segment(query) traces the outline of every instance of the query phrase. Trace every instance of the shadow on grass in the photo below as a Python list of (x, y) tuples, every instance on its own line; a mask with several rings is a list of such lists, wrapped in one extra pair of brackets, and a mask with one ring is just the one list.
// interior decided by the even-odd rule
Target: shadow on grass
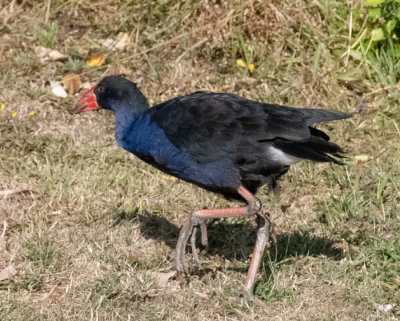
[[(244, 261), (248, 259), (253, 250), (256, 239), (256, 231), (250, 222), (243, 219), (239, 222), (235, 223), (229, 222), (225, 220), (216, 220), (207, 225), (209, 244), (209, 250), (205, 257), (218, 255), (231, 261), (232, 260)], [(277, 263), (299, 256), (308, 256), (317, 257), (322, 255), (330, 258), (334, 260), (339, 260), (343, 258), (343, 250), (332, 247), (335, 241), (331, 239), (314, 236), (306, 232), (296, 232), (292, 234), (285, 234), (277, 235), (277, 244), (271, 246), (270, 253), (270, 258)], [(114, 226), (131, 222), (138, 223), (142, 234), (146, 239), (152, 239), (165, 244), (174, 249), (179, 235), (180, 227), (173, 224), (163, 217), (148, 213), (139, 214), (138, 209), (130, 212), (121, 212), (114, 216), (115, 220)], [(201, 250), (200, 237), (200, 233), (198, 233), (197, 245)]]
[(114, 215), (114, 226), (132, 223), (139, 224), (139, 227), (142, 234), (146, 239), (151, 239), (155, 240), (159, 242), (163, 242), (171, 248), (175, 248), (180, 229), (180, 228), (173, 224), (163, 217), (148, 213), (147, 211), (140, 213), (138, 209), (127, 212), (125, 211), (119, 212)]

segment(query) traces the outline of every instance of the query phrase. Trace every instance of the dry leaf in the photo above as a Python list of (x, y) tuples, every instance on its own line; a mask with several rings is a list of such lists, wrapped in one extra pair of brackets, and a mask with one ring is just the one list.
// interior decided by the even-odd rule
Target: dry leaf
[(65, 60), (69, 57), (68, 56), (63, 54), (56, 50), (50, 50), (48, 53), (48, 57), (53, 61), (58, 61)]
[(66, 90), (69, 95), (72, 96), (80, 90), (81, 86), (81, 80), (79, 75), (77, 74), (72, 73), (63, 77), (62, 82), (63, 86)]
[(388, 312), (392, 310), (395, 306), (394, 304), (382, 304), (378, 305), (378, 310), (385, 312)]
[(40, 58), (45, 59), (47, 58), (53, 61), (67, 60), (68, 56), (61, 53), (59, 51), (43, 47), (37, 46), (35, 46), (34, 49), (36, 55)]
[(361, 154), (359, 155), (354, 156), (354, 159), (357, 160), (364, 162), (368, 161), (370, 158), (370, 156), (369, 155)]
[(132, 40), (130, 36), (126, 33), (120, 32), (117, 36), (115, 45), (114, 46), (116, 50), (118, 50), (122, 51), (126, 49), (129, 49), (132, 45)]
[(104, 55), (95, 55), (97, 56), (93, 56), (86, 61), (86, 64), (91, 67), (96, 67), (100, 66), (105, 62), (106, 56)]
[(156, 282), (158, 286), (163, 287), (165, 287), (168, 282), (169, 279), (173, 277), (177, 274), (177, 271), (172, 271), (164, 273), (162, 272), (154, 272), (148, 271), (146, 274), (155, 279)]
[(68, 95), (65, 90), (59, 82), (55, 81), (50, 81), (50, 83), (51, 89), (53, 94), (58, 97), (67, 98), (68, 96)]
[(103, 41), (102, 45), (112, 50), (123, 51), (128, 49), (133, 46), (132, 45), (132, 40), (130, 36), (126, 33), (120, 32), (117, 36), (115, 40), (110, 38)]
[(3, 281), (9, 279), (9, 278), (17, 273), (17, 271), (13, 265), (10, 265), (1, 271), (0, 272), (0, 281)]
[(4, 35), (0, 37), (0, 51), (5, 50), (7, 50), (17, 46), (17, 44), (9, 34), (4, 34)]
[(101, 43), (103, 46), (108, 48), (111, 49), (113, 44), (115, 41), (114, 39), (110, 38), (109, 38), (105, 40)]

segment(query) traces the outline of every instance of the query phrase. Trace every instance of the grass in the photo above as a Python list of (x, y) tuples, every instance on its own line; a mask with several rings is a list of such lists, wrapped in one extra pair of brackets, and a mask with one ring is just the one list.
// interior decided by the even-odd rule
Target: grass
[[(65, 0), (39, 1), (0, 1), (0, 35), (10, 34), (19, 46), (0, 52), (0, 103), (6, 106), (0, 110), (0, 190), (22, 191), (0, 200), (0, 271), (12, 264), (18, 272), (8, 280), (0, 281), (0, 320), (278, 320), (398, 320), (400, 316), (400, 216), (399, 131), (398, 58), (375, 47), (374, 58), (347, 59), (350, 8), (348, 2), (339, 0), (309, 1), (229, 1), (91, 1)], [(117, 147), (114, 138), (114, 119), (105, 111), (76, 116), (69, 113), (80, 94), (63, 99), (53, 96), (48, 83), (72, 72), (80, 74), (83, 82), (94, 83), (110, 71), (123, 66), (152, 104), (182, 94), (202, 90), (231, 92), (257, 100), (293, 106), (330, 108), (352, 113), (352, 119), (320, 125), (347, 153), (344, 166), (304, 162), (292, 167), (281, 183), (281, 197), (278, 201), (263, 188), (258, 195), (270, 212), (278, 240), (264, 257), (255, 292), (268, 306), (263, 308), (238, 300), (255, 239), (254, 221), (230, 219), (213, 222), (209, 227), (210, 252), (203, 257), (209, 261), (186, 277), (174, 277), (161, 286), (153, 276), (173, 269), (177, 236), (187, 214), (193, 209), (232, 206), (226, 200), (164, 175)], [(103, 39), (114, 38), (120, 32), (128, 33), (134, 45), (127, 51), (117, 53), (102, 46)], [(34, 46), (47, 46), (69, 56), (63, 62), (43, 61), (34, 53)], [(107, 54), (107, 65), (99, 68), (85, 66), (85, 50), (91, 54)], [(237, 58), (255, 66), (254, 72), (236, 66)], [(360, 8), (359, 1), (352, 1), (353, 8)]]

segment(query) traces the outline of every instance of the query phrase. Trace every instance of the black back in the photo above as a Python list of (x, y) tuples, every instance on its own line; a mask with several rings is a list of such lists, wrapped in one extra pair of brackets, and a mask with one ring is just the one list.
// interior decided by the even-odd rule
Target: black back
[(310, 126), (316, 123), (350, 117), (350, 115), (337, 111), (313, 109), (300, 109), (256, 102), (231, 94), (198, 92), (185, 96), (176, 98), (155, 106), (147, 111), (150, 115), (152, 121), (162, 128), (169, 140), (177, 147), (188, 152), (198, 164), (212, 162), (222, 158), (230, 158), (240, 172), (241, 183), (253, 191), (265, 183), (274, 186), (277, 178), (288, 170), (287, 164), (277, 162), (268, 152), (268, 147), (272, 146), (290, 155), (303, 159), (308, 159), (316, 161), (328, 161), (340, 163), (330, 155), (340, 157), (341, 150), (338, 145), (328, 142), (330, 137), (321, 131)]

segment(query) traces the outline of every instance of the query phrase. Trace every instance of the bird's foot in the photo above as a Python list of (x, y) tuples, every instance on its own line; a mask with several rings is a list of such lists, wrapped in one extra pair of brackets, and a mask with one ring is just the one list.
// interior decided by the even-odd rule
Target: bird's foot
[(180, 232), (179, 237), (176, 248), (176, 269), (179, 271), (188, 271), (188, 267), (186, 257), (186, 246), (190, 237), (190, 243), (193, 257), (194, 261), (198, 264), (205, 263), (200, 260), (197, 253), (196, 244), (196, 236), (198, 228), (197, 226), (200, 226), (202, 245), (205, 246), (206, 250), (208, 249), (208, 239), (206, 225), (204, 219), (196, 217), (194, 212), (189, 215), (189, 216), (185, 224), (182, 228)]

